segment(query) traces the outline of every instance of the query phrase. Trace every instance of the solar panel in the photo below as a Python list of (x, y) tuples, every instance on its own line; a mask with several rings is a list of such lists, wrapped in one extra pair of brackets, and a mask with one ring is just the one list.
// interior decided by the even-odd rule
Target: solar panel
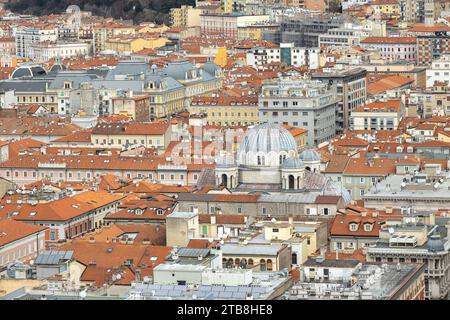
[(265, 293), (266, 291), (266, 289), (265, 288), (257, 287), (253, 287), (252, 289), (252, 293)]
[(231, 298), (233, 294), (232, 292), (228, 292), (224, 291), (225, 292), (220, 292), (219, 294), (219, 298)]
[(238, 292), (238, 287), (234, 286), (227, 286), (226, 288), (225, 286), (225, 291), (234, 292)]
[(173, 286), (171, 285), (161, 285), (161, 290), (173, 290)]
[(203, 258), (208, 256), (210, 252), (210, 250), (209, 249), (193, 248), (180, 248), (177, 253), (178, 256), (181, 257), (190, 257), (194, 258), (197, 257), (202, 256)]
[(169, 291), (170, 290), (163, 289), (162, 290), (156, 291), (155, 295), (160, 296), (167, 296)]
[(198, 287), (198, 290), (201, 291), (209, 291), (211, 290), (211, 286), (206, 285), (202, 285)]
[(244, 292), (233, 292), (232, 295), (233, 299), (245, 299), (246, 297), (246, 293)]
[(224, 291), (224, 287), (222, 286), (212, 286), (212, 288), (211, 288), (213, 292), (215, 292)]
[(172, 290), (168, 292), (168, 296), (173, 297), (179, 297), (183, 296), (183, 293), (181, 291), (177, 290)]

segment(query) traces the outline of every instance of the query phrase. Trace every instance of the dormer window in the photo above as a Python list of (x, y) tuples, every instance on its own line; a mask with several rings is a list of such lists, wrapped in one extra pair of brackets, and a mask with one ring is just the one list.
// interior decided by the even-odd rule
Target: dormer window
[(373, 228), (373, 224), (369, 223), (365, 223), (364, 226), (364, 231), (369, 232), (371, 232)]
[(164, 210), (160, 209), (157, 209), (156, 212), (157, 215), (163, 215), (164, 214)]
[(357, 231), (358, 229), (358, 224), (356, 223), (350, 223), (349, 227), (350, 231)]
[(135, 210), (135, 214), (138, 215), (142, 215), (143, 214), (143, 210), (138, 208), (138, 209)]

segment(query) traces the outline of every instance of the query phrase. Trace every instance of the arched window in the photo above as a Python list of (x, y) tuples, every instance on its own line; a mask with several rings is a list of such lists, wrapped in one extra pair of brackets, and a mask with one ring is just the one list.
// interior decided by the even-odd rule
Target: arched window
[(251, 259), (248, 259), (248, 265), (251, 267), (253, 267), (254, 263), (253, 259), (249, 258)]
[(262, 164), (261, 160), (261, 156), (257, 156), (257, 164), (260, 165)]
[(240, 262), (240, 260), (241, 259), (237, 258), (235, 260), (235, 266), (239, 266)]
[(289, 175), (289, 189), (294, 189), (295, 187), (295, 179), (293, 175)]
[(283, 162), (283, 155), (280, 155), (279, 158), (279, 164), (281, 165)]
[(243, 258), (240, 263), (241, 268), (245, 268), (243, 269), (247, 268), (247, 259), (245, 258)]
[(292, 264), (295, 264), (293, 265), (297, 264), (297, 253), (292, 253)]
[(226, 268), (227, 264), (227, 259), (225, 258), (222, 259), (223, 268)]
[(231, 258), (229, 258), (226, 265), (227, 268), (232, 268), (233, 264), (233, 259)]
[(226, 174), (222, 174), (221, 179), (221, 184), (222, 186), (227, 187), (227, 176)]
[(265, 259), (261, 259), (260, 262), (260, 271), (266, 271), (266, 263)]
[(273, 266), (272, 261), (273, 260), (269, 259), (268, 258), (266, 266), (267, 270), (267, 271), (271, 271), (273, 270)]

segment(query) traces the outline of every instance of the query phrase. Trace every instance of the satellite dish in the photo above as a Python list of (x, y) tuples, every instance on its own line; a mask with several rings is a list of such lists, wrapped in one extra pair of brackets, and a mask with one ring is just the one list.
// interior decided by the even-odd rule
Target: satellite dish
[(86, 299), (87, 294), (85, 290), (81, 291), (79, 294), (80, 298), (84, 299), (85, 297)]
[(393, 228), (389, 228), (388, 230), (389, 234), (393, 235), (392, 234), (394, 233), (394, 229)]
[(121, 275), (119, 274), (117, 274), (116, 277), (117, 280), (120, 280), (121, 279)]

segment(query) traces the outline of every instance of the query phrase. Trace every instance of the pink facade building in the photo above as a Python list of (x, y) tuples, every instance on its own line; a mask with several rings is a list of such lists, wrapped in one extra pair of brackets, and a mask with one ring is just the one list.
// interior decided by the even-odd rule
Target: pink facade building
[(18, 261), (24, 262), (33, 259), (41, 252), (45, 250), (45, 233), (46, 227), (18, 222), (11, 219), (3, 218), (0, 221), (0, 273), (5, 269), (8, 264)]

